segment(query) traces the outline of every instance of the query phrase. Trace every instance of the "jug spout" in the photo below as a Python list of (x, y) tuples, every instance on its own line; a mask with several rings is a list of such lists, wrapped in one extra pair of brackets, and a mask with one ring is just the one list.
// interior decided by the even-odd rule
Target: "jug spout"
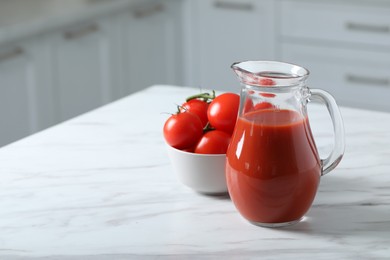
[(237, 76), (240, 82), (245, 85), (256, 86), (288, 86), (300, 84), (302, 82), (309, 76), (309, 71), (306, 69), (300, 66), (288, 63), (281, 62), (275, 61), (246, 61), (242, 62), (236, 62), (231, 65), (231, 67)]

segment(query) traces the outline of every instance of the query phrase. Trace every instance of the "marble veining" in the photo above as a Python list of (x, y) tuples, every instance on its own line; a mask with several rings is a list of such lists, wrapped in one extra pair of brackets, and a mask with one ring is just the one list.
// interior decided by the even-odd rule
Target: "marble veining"
[[(252, 259), (390, 259), (390, 114), (342, 107), (346, 133), (346, 152), (341, 164), (332, 172), (323, 177), (313, 206), (303, 221), (289, 228), (269, 229), (255, 226), (242, 219), (227, 196), (213, 197), (198, 194), (179, 183), (173, 172), (167, 156), (161, 130), (168, 112), (175, 112), (175, 105), (198, 90), (191, 88), (157, 85), (26, 138), (0, 149), (0, 259), (128, 259), (141, 257), (155, 259), (163, 258), (174, 259), (203, 258)], [(331, 125), (324, 106), (309, 104), (309, 117), (318, 148), (323, 157), (331, 150), (333, 141)]]

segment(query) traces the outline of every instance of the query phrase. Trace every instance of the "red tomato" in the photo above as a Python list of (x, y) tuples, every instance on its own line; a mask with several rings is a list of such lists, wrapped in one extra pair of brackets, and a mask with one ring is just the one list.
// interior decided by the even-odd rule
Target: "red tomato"
[(252, 111), (254, 109), (254, 105), (252, 100), (248, 98), (249, 99), (246, 99), (243, 110), (243, 113), (246, 113)]
[(275, 81), (269, 78), (261, 78), (260, 80), (259, 78), (259, 82), (258, 84), (262, 86), (271, 86), (275, 85)]
[(191, 147), (182, 149), (181, 150), (185, 152), (194, 153), (194, 151), (195, 147)]
[(232, 134), (234, 129), (237, 118), (238, 111), (239, 107), (240, 99), (239, 95), (232, 93), (225, 93), (216, 97), (209, 105), (208, 111), (207, 113), (210, 124), (216, 129)]
[(195, 148), (195, 153), (202, 154), (226, 154), (227, 150), (230, 140), (231, 136), (225, 132), (217, 130), (211, 130), (213, 131), (206, 132), (199, 141)]
[(208, 106), (209, 105), (207, 102), (197, 99), (192, 99), (182, 104), (181, 108), (179, 109), (183, 112), (186, 111), (191, 112), (197, 115), (200, 119), (203, 125), (204, 128), (208, 122), (207, 114)]
[(267, 102), (263, 101), (265, 102), (261, 102), (255, 105), (254, 108), (255, 110), (266, 109), (272, 108), (275, 106), (271, 103)]
[(165, 123), (163, 129), (164, 138), (168, 144), (175, 148), (180, 149), (184, 149), (189, 148), (195, 145), (202, 136), (203, 132), (203, 126), (201, 121), (198, 116), (193, 113), (189, 112), (183, 112), (181, 113), (175, 114), (169, 117)]
[(276, 96), (275, 94), (271, 93), (260, 93), (261, 96), (266, 97), (272, 98)]

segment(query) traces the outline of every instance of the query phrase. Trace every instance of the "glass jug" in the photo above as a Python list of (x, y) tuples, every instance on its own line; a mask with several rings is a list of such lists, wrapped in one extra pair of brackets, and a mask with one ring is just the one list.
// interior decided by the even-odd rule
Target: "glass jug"
[[(246, 61), (232, 64), (232, 68), (237, 75), (242, 85), (239, 114), (230, 145), (227, 152), (226, 171), (227, 186), (231, 199), (242, 216), (254, 224), (269, 227), (275, 227), (293, 224), (301, 220), (311, 206), (318, 188), (320, 177), (335, 168), (342, 158), (344, 151), (344, 132), (342, 118), (334, 98), (325, 91), (317, 89), (309, 90), (305, 82), (309, 74), (308, 70), (297, 65), (273, 61)], [(325, 103), (331, 116), (334, 129), (335, 142), (333, 150), (326, 159), (320, 159), (311, 130), (307, 114), (307, 104), (310, 99)]]

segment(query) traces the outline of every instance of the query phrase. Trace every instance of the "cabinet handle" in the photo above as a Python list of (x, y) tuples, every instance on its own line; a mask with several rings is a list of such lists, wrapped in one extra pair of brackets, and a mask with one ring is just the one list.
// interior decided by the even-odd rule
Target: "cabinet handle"
[(83, 37), (92, 33), (99, 31), (99, 26), (96, 24), (91, 24), (91, 25), (84, 27), (78, 30), (68, 31), (64, 33), (64, 38), (67, 40), (72, 40)]
[(353, 22), (348, 22), (346, 23), (346, 27), (348, 30), (355, 31), (367, 32), (384, 33), (389, 33), (390, 31), (390, 26), (388, 25), (381, 25), (365, 24)]
[(137, 8), (139, 9), (133, 11), (133, 13), (132, 13), (134, 17), (139, 19), (154, 15), (155, 14), (162, 12), (164, 9), (164, 5), (162, 4), (154, 4), (156, 5), (152, 5), (145, 7), (141, 8)]
[(214, 6), (215, 8), (226, 9), (244, 11), (250, 11), (254, 10), (254, 6), (250, 3), (240, 3), (236, 2), (220, 1), (216, 1), (214, 2)]
[(364, 84), (376, 85), (380, 86), (384, 86), (389, 87), (390, 85), (390, 80), (387, 78), (378, 78), (366, 76), (355, 75), (351, 74), (347, 74), (346, 76), (346, 80), (351, 83)]
[(17, 47), (11, 50), (6, 52), (0, 53), (0, 62), (2, 62), (16, 57), (21, 55), (24, 52), (22, 48), (21, 47)]

